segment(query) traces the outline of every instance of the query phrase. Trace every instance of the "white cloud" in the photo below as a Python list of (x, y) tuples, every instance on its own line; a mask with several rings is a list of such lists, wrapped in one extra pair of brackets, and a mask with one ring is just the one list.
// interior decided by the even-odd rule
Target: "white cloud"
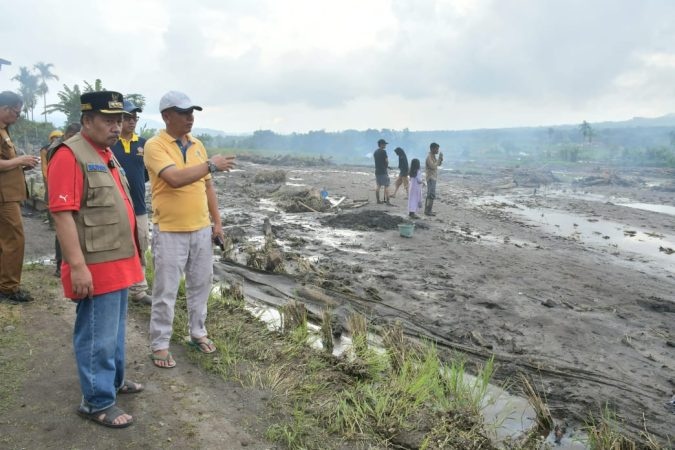
[(30, 66), (39, 61), (51, 62), (62, 81), (50, 84), (52, 102), (62, 83), (70, 85), (101, 78), (107, 88), (144, 94), (148, 100), (146, 114), (152, 115), (162, 94), (169, 89), (182, 90), (207, 108), (198, 117), (198, 125), (237, 131), (267, 128), (284, 132), (323, 129), (368, 128), (455, 129), (612, 119), (672, 112), (675, 101), (675, 3), (665, 0), (600, 0), (591, 2), (578, 0), (346, 0), (339, 2), (300, 0), (229, 0), (203, 0), (191, 3), (175, 0), (120, 0), (114, 4), (76, 0), (49, 1), (23, 0), (2, 12), (6, 26), (0, 29), (0, 38), (6, 44), (0, 56), (14, 63), (0, 72), (0, 89), (17, 88), (9, 79), (22, 66)]

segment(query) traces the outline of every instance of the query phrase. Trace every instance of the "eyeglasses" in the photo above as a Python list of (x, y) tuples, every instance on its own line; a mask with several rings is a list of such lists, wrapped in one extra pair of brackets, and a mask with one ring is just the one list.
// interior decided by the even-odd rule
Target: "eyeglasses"
[(9, 110), (15, 114), (17, 118), (21, 116), (22, 112), (22, 110), (20, 109), (16, 109), (8, 107)]
[(137, 122), (139, 119), (139, 117), (135, 116), (129, 116), (125, 115), (124, 118), (125, 121), (132, 122)]

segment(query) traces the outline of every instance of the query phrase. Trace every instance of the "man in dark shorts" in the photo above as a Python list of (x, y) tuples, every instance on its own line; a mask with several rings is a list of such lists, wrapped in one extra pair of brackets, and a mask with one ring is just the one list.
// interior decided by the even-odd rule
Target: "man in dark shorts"
[[(388, 192), (390, 181), (388, 174), (388, 157), (385, 148), (388, 143), (383, 139), (378, 140), (378, 148), (373, 155), (375, 164), (376, 186), (376, 191), (375, 189), (377, 203), (391, 205), (389, 201), (389, 192)], [(381, 201), (380, 190), (383, 187), (384, 194), (383, 201)]]

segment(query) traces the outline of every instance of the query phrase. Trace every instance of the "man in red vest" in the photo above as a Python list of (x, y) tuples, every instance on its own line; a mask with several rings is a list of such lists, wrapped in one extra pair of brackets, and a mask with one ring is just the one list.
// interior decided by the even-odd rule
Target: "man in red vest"
[(49, 207), (54, 219), (56, 231), (63, 253), (61, 276), (65, 296), (77, 303), (73, 342), (82, 395), (78, 414), (104, 426), (115, 428), (128, 427), (133, 421), (132, 416), (116, 406), (117, 395), (141, 392), (143, 386), (125, 379), (125, 333), (129, 287), (143, 278), (137, 244), (135, 216), (126, 178), (109, 147), (118, 140), (122, 122), (122, 95), (114, 91), (88, 92), (81, 96), (82, 130), (54, 150), (48, 165), (48, 177)]

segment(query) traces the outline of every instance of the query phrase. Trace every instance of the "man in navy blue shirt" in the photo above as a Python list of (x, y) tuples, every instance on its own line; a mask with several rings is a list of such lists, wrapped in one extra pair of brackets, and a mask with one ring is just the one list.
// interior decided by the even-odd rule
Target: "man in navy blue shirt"
[[(144, 165), (143, 154), (146, 140), (134, 133), (138, 119), (138, 114), (143, 110), (127, 100), (124, 100), (123, 105), (124, 110), (122, 128), (119, 139), (111, 149), (124, 170), (129, 183), (132, 200), (136, 217), (140, 260), (145, 270), (145, 254), (148, 247), (149, 234), (147, 210), (145, 199), (145, 184), (149, 177)], [(142, 281), (133, 285), (129, 289), (129, 298), (133, 301), (148, 305), (152, 305), (152, 298), (147, 292), (148, 286), (145, 277)]]

